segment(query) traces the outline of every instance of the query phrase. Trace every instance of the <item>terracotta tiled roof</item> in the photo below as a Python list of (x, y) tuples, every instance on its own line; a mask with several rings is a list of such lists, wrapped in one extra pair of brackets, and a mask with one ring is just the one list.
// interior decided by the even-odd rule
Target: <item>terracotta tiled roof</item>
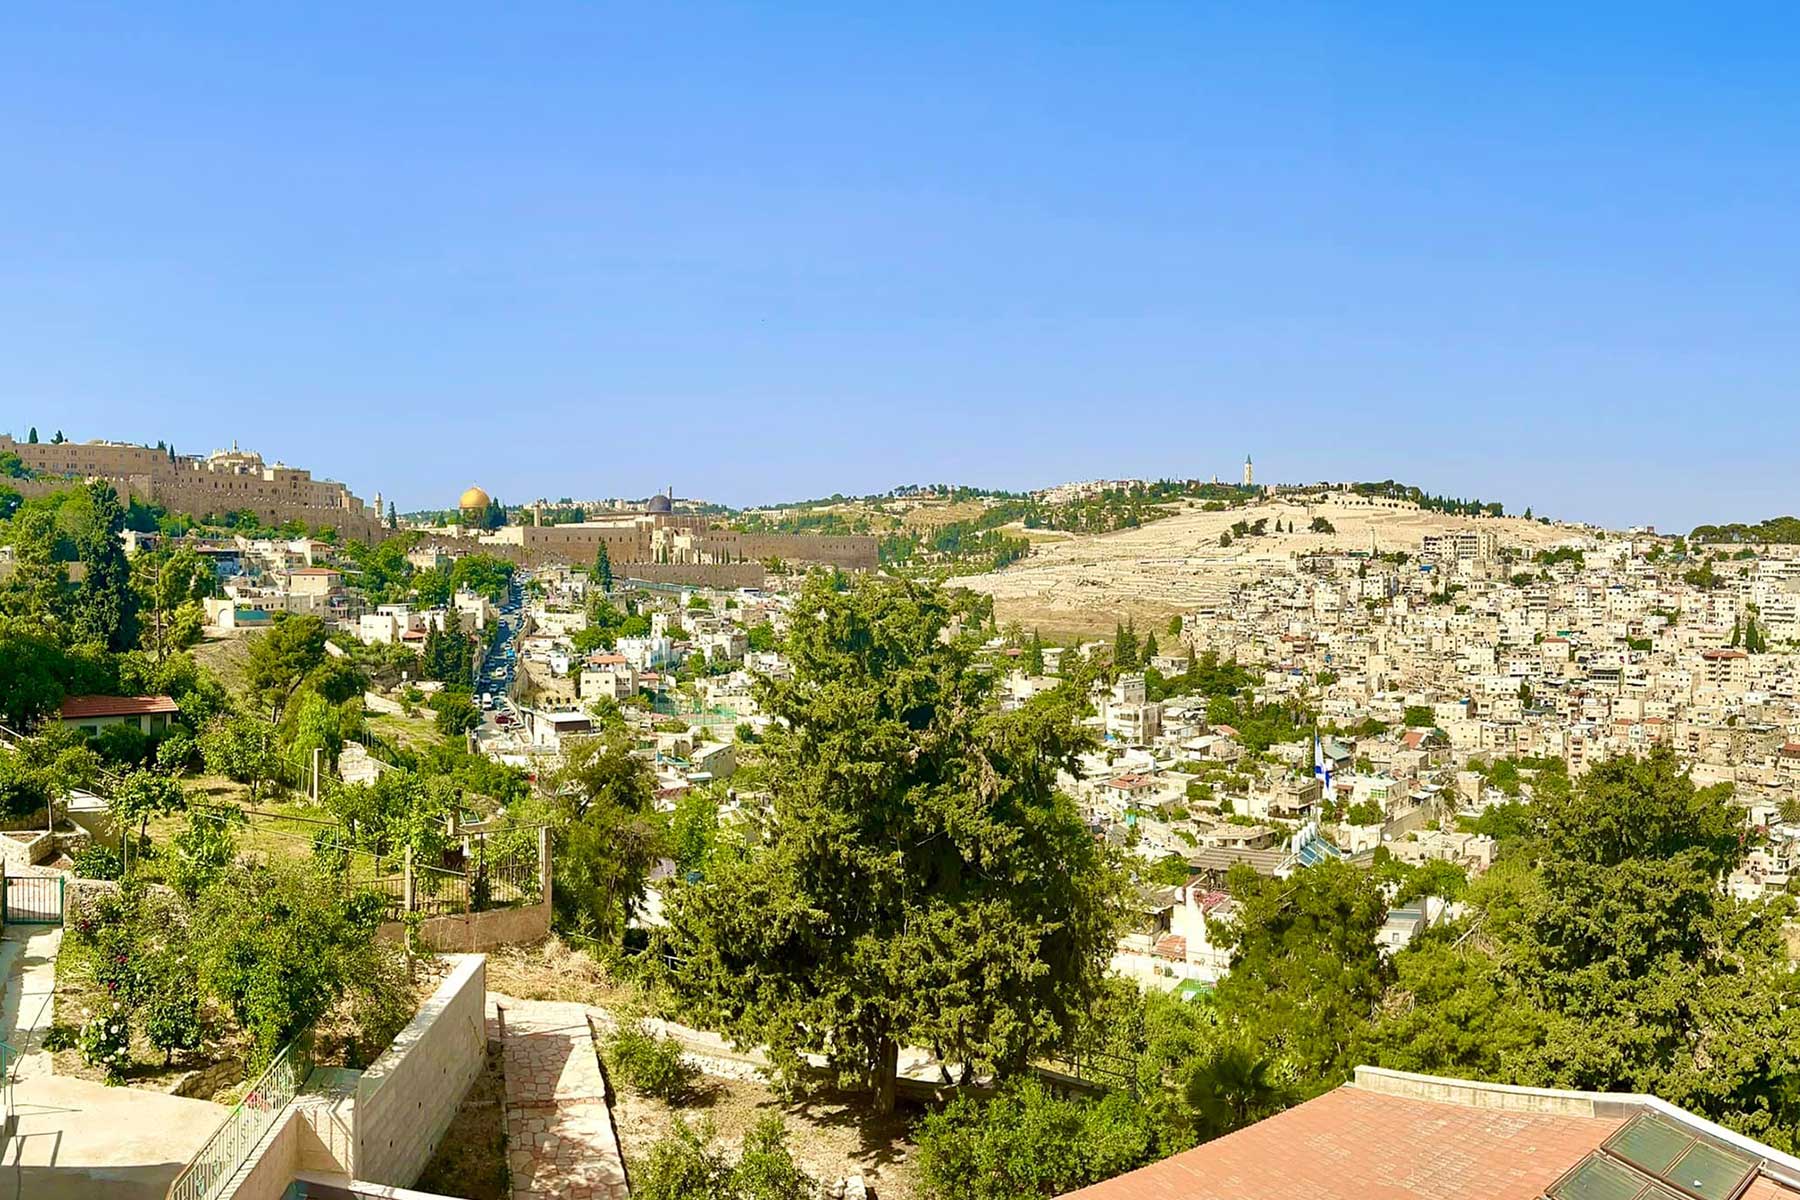
[(1620, 1119), (1519, 1112), (1403, 1097), (1347, 1085), (1218, 1140), (1071, 1194), (1087, 1200), (1532, 1200), (1624, 1122)]
[(82, 695), (65, 697), (59, 713), (63, 721), (118, 716), (136, 716), (158, 714), (174, 714), (180, 711), (175, 701), (167, 696), (131, 696)]
[(1186, 960), (1187, 941), (1184, 936), (1169, 934), (1159, 939), (1152, 948), (1152, 955), (1177, 961)]

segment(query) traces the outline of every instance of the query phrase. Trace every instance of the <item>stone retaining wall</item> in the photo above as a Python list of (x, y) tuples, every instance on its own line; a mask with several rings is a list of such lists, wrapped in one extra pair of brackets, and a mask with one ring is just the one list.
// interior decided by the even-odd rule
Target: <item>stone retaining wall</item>
[[(428, 918), (420, 926), (417, 945), (442, 953), (479, 953), (503, 945), (529, 944), (542, 940), (549, 935), (552, 912), (548, 901), (537, 904)], [(387, 922), (380, 927), (378, 935), (390, 941), (403, 942), (405, 926), (398, 922)]]

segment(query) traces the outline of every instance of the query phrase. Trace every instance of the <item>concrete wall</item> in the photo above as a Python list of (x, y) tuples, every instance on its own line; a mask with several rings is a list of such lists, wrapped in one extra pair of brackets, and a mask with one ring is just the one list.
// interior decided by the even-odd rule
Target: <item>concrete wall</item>
[(291, 1108), (280, 1116), (271, 1131), (266, 1134), (246, 1165), (248, 1170), (240, 1170), (235, 1187), (228, 1194), (225, 1200), (281, 1200), (294, 1175), (300, 1131), (300, 1122), (295, 1112)]
[(356, 1088), (354, 1174), (360, 1179), (407, 1188), (416, 1180), (454, 1116), (457, 1108), (483, 1067), (486, 1045), (485, 1012), (485, 959), (480, 955), (458, 956), (451, 973), (396, 1039), (390, 1049), (365, 1071)]
[[(543, 940), (549, 934), (552, 912), (548, 901), (530, 905), (496, 909), (475, 913), (428, 918), (421, 925), (416, 945), (443, 953), (480, 953), (498, 946), (528, 944)], [(380, 937), (398, 943), (404, 939), (405, 926), (398, 922), (385, 922), (378, 931)]]

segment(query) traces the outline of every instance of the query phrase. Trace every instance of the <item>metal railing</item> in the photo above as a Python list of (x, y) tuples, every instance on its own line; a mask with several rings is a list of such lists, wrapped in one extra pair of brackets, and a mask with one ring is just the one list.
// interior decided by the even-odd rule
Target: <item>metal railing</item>
[(281, 1050), (230, 1114), (169, 1186), (166, 1200), (212, 1200), (221, 1193), (241, 1169), (257, 1145), (298, 1093), (312, 1067), (310, 1033), (301, 1035)]

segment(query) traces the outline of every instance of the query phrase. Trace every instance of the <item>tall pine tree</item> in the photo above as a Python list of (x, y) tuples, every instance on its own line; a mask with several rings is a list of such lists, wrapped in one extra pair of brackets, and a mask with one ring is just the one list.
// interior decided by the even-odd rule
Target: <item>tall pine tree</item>
[(937, 586), (864, 576), (840, 593), (818, 577), (806, 584), (787, 644), (792, 676), (759, 682), (761, 709), (772, 717), (763, 764), (773, 809), (760, 842), (734, 858), (721, 856), (702, 883), (677, 885), (667, 896), (671, 923), (665, 933), (678, 997), (691, 1016), (722, 1030), (738, 1044), (765, 1046), (777, 1068), (794, 1073), (807, 1052), (825, 1053), (839, 1070), (867, 1080), (885, 1111), (893, 1108), (899, 1049), (925, 1048), (962, 1073), (1014, 1074), (1070, 1031), (1101, 983), (1120, 914), (1118, 876), (1055, 779), (1092, 745), (1073, 695), (1062, 688), (1003, 714), (991, 701), (989, 676), (973, 667), (972, 635), (950, 636), (960, 601)]

